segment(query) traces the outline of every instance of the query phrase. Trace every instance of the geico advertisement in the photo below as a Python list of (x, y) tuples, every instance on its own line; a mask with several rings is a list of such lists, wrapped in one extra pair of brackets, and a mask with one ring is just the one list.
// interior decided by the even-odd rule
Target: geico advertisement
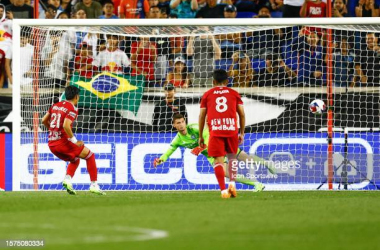
[[(83, 140), (88, 148), (95, 153), (98, 170), (98, 182), (108, 189), (160, 189), (179, 190), (202, 189), (218, 189), (217, 183), (212, 167), (203, 155), (196, 156), (192, 154), (189, 149), (177, 149), (166, 162), (154, 168), (153, 160), (166, 152), (175, 134), (167, 133), (163, 134), (151, 133), (144, 134), (100, 134), (94, 135), (78, 134), (77, 138)], [(328, 173), (327, 143), (324, 134), (300, 134), (277, 134), (276, 136), (268, 134), (246, 134), (244, 144), (239, 147), (249, 155), (257, 156), (256, 160), (242, 159), (235, 168), (238, 177), (265, 183), (268, 189), (314, 189), (326, 180)], [(348, 158), (351, 164), (348, 168), (341, 168), (344, 161), (344, 138), (335, 138), (335, 149), (333, 156), (334, 178), (339, 179), (344, 169), (353, 189), (359, 189), (367, 187), (370, 183), (367, 181), (379, 178), (379, 162), (378, 151), (378, 141), (368, 141), (364, 138), (350, 138), (348, 146)], [(39, 160), (38, 183), (42, 189), (59, 189), (66, 172), (67, 163), (60, 160), (51, 154), (46, 141), (38, 144)], [(33, 144), (22, 144), (20, 171), (21, 184), (33, 185)], [(86, 162), (82, 159), (73, 179), (73, 183), (78, 185), (89, 184), (90, 180), (86, 168)], [(268, 166), (275, 168), (275, 174), (269, 173)], [(374, 135), (367, 138), (375, 139)], [(246, 185), (239, 188), (248, 188)]]

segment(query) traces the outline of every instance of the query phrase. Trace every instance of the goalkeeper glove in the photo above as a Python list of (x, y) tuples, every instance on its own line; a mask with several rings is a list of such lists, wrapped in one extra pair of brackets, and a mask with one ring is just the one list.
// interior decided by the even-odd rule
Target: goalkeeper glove
[(197, 156), (204, 150), (206, 149), (206, 145), (205, 147), (201, 147), (200, 146), (193, 148), (191, 151), (191, 153)]
[(162, 162), (164, 161), (159, 158), (155, 158), (153, 164), (154, 167), (156, 167), (162, 163), (164, 163)]

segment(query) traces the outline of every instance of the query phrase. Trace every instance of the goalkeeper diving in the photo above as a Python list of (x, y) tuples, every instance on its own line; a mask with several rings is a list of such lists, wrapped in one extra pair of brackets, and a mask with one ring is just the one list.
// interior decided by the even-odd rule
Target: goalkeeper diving
[[(206, 147), (204, 148), (199, 147), (199, 129), (198, 124), (191, 124), (187, 125), (183, 115), (179, 114), (175, 114), (173, 117), (173, 125), (178, 132), (174, 139), (172, 141), (169, 149), (160, 157), (155, 159), (153, 164), (155, 168), (156, 167), (161, 164), (167, 161), (167, 160), (174, 152), (178, 147), (182, 147), (192, 149), (191, 153), (198, 156), (200, 153), (204, 155), (212, 166), (214, 166), (214, 158), (209, 156), (207, 147), (209, 138), (209, 133), (208, 129), (204, 129), (203, 136)], [(245, 152), (239, 148), (238, 150), (237, 157), (238, 161), (262, 163), (271, 172), (269, 173), (276, 174), (274, 169), (271, 165), (264, 164), (265, 160), (259, 157), (249, 155)], [(262, 191), (265, 187), (262, 183), (253, 181), (249, 179), (243, 178), (235, 178), (235, 181), (244, 184), (254, 187), (256, 192)], [(228, 174), (229, 171), (225, 171), (225, 177), (229, 177)], [(224, 168), (227, 169), (227, 164), (225, 164)]]

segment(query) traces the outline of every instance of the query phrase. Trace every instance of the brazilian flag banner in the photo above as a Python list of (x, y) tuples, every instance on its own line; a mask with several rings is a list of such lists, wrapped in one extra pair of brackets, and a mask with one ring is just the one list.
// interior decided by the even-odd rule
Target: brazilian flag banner
[(92, 79), (89, 79), (82, 77), (76, 72), (71, 79), (70, 85), (77, 86), (80, 90), (80, 98), (78, 106), (87, 107), (91, 107), (108, 109), (127, 110), (131, 111), (136, 115), (140, 106), (143, 93), (145, 77), (141, 75), (136, 76), (113, 74), (108, 72), (104, 72), (94, 76)]

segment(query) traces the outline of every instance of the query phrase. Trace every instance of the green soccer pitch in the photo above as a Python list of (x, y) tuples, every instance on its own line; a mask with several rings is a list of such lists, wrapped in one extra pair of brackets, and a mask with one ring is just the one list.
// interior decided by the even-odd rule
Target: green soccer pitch
[(0, 192), (0, 244), (4, 245), (4, 240), (22, 239), (27, 240), (44, 240), (44, 247), (33, 249), (77, 250), (147, 249), (151, 250), (162, 249), (254, 249), (258, 250), (273, 249), (316, 249), (320, 250), (331, 249), (380, 249), (380, 192), (330, 192), (326, 191), (314, 192), (265, 192), (260, 193), (240, 192), (237, 199), (221, 200), (219, 192), (107, 192), (107, 196), (97, 196), (84, 191), (75, 196), (71, 196), (63, 192)]

